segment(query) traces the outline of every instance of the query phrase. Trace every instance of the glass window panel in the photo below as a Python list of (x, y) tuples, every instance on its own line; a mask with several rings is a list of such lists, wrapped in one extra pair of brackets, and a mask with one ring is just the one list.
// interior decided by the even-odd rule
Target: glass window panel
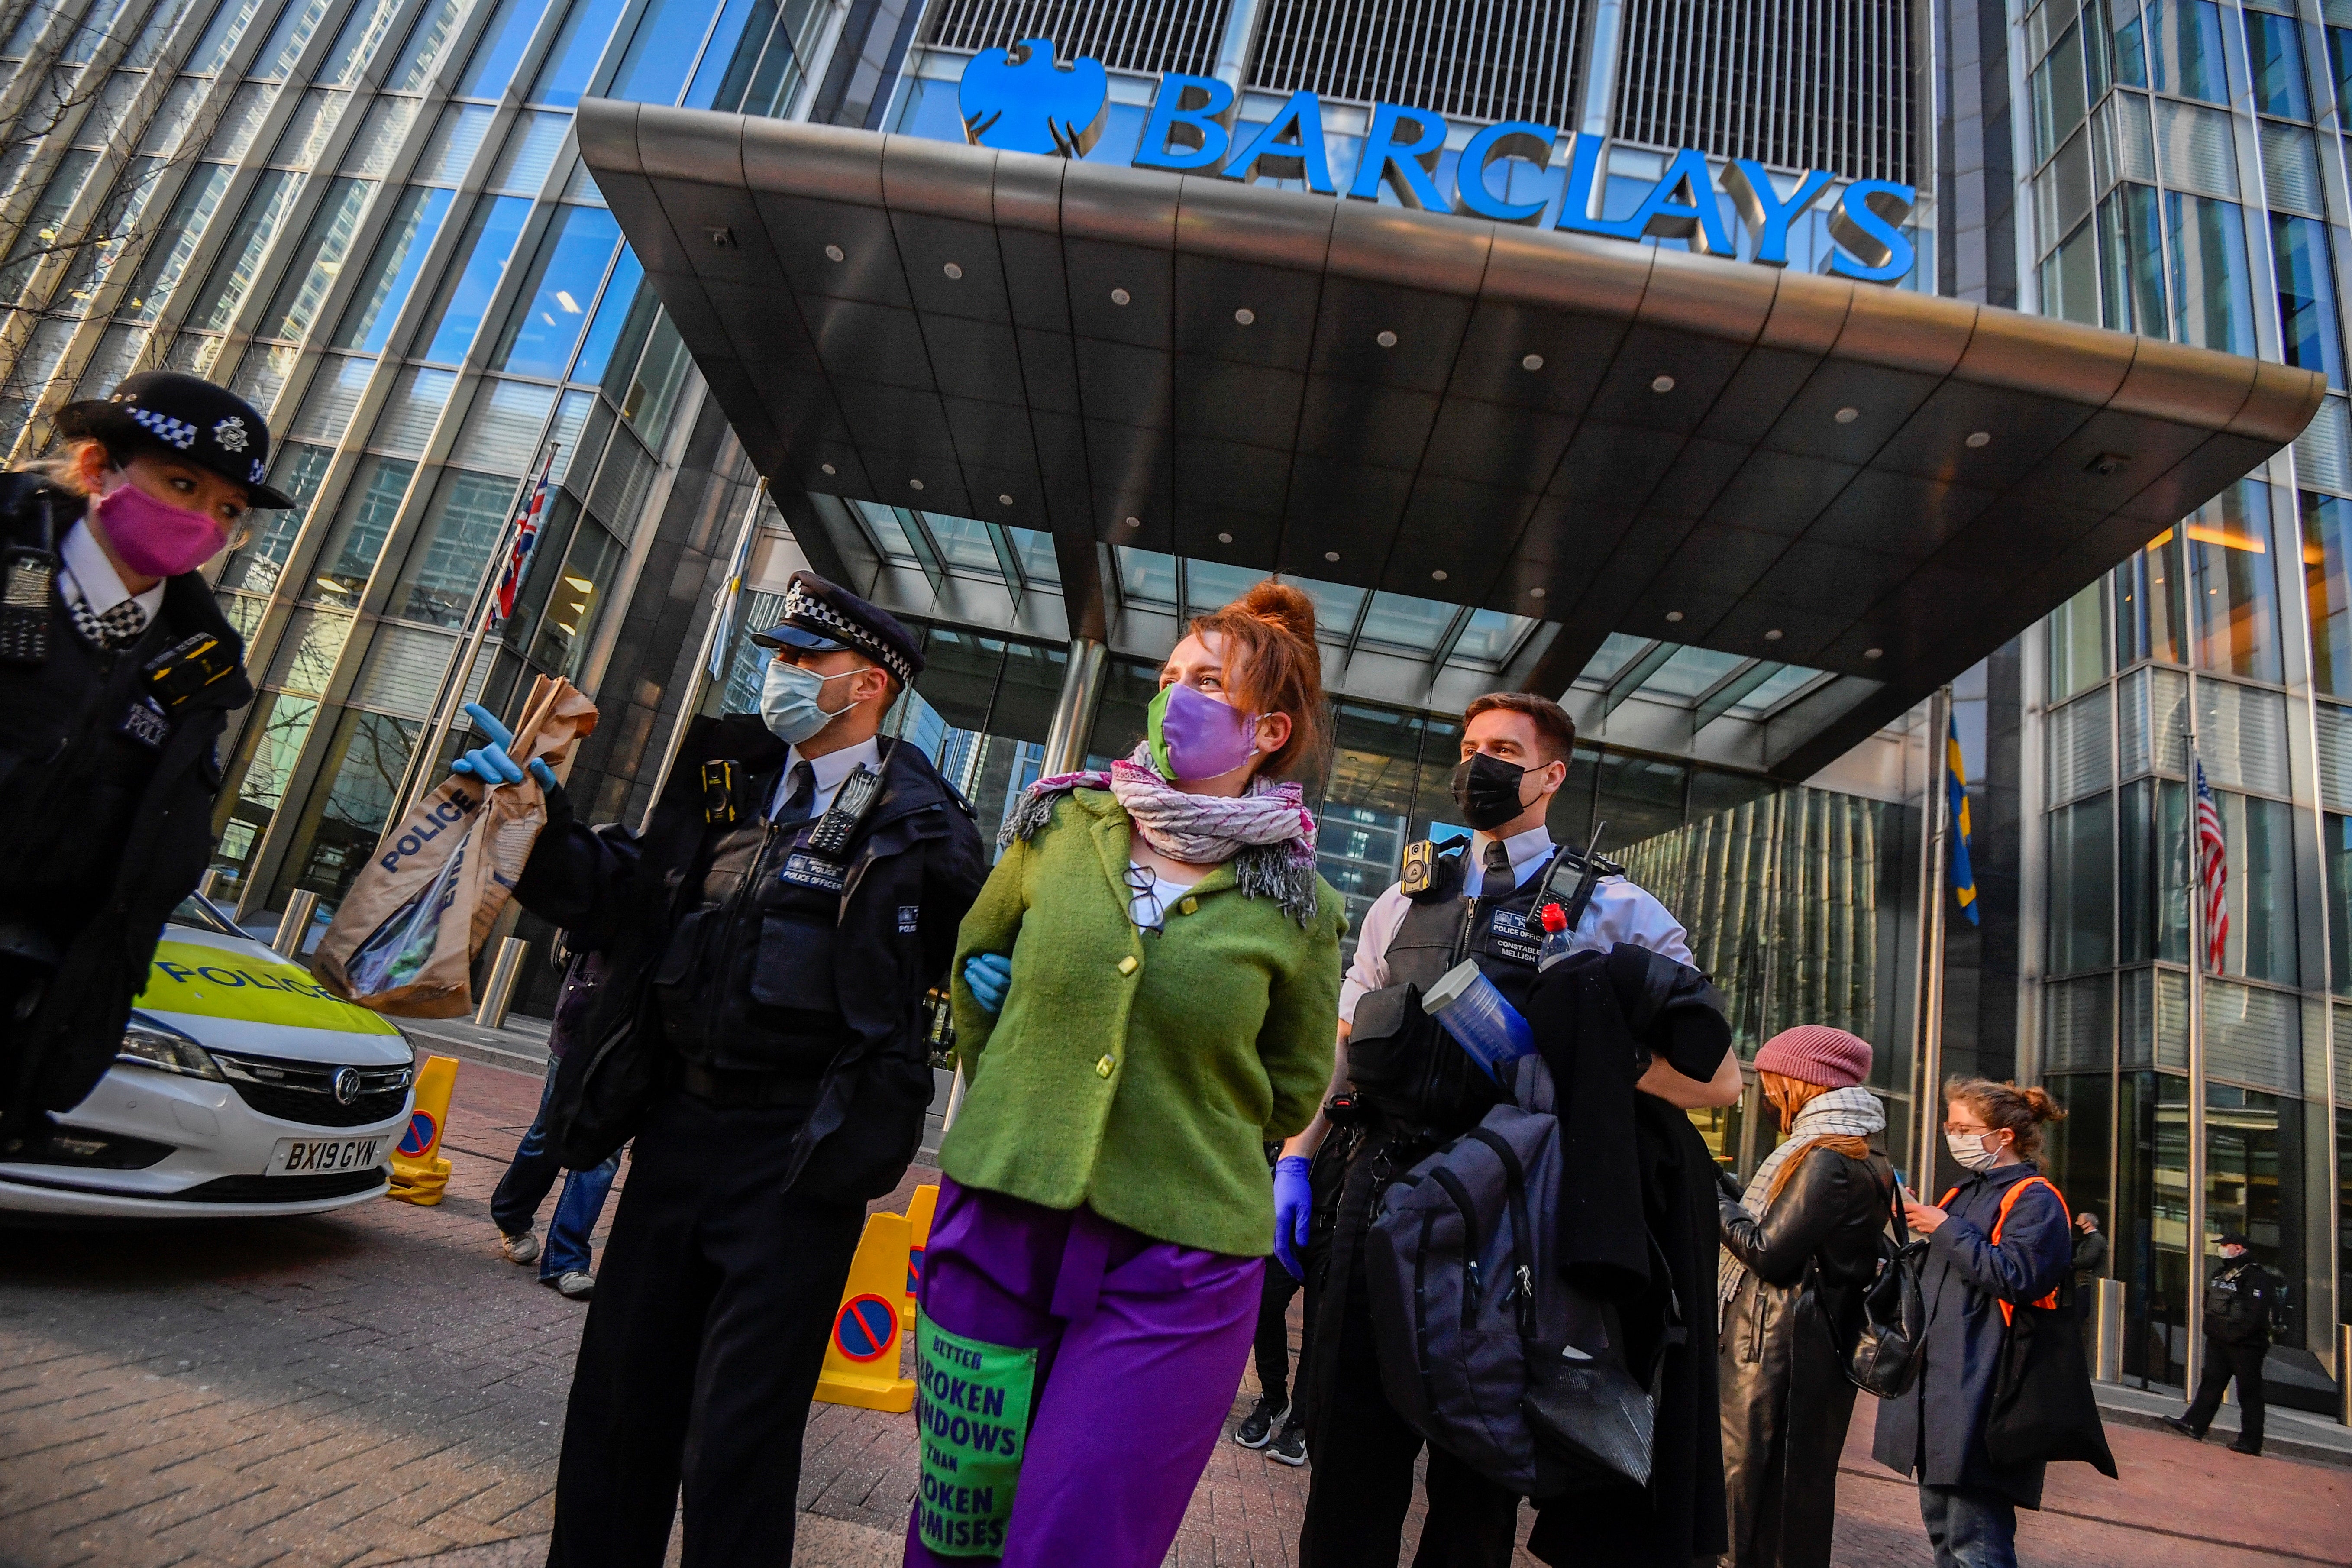
[(299, 173), (272, 170), (263, 172), (227, 237), (211, 274), (187, 320), (188, 326), (204, 331), (226, 330), (257, 277), (261, 262), (308, 177)]
[(610, 205), (605, 202), (586, 164), (576, 162), (562, 191), (563, 199), (588, 205)]
[(1532, 619), (1485, 608), (1474, 611), (1455, 647), (1452, 661), (1493, 666), (1508, 658), (1538, 623)]
[(214, 162), (196, 166), (173, 204), (171, 211), (142, 265), (117, 315), (151, 323), (188, 269), (188, 262), (228, 186), (228, 170)]
[(341, 440), (376, 363), (366, 358), (329, 357), (323, 361), (310, 384), (289, 434), (295, 438), (307, 439), (331, 446)]
[(2299, 984), (2294, 901), (2295, 890), (2293, 859), (2292, 807), (2285, 803), (2217, 790), (2214, 795), (2221, 807), (2228, 876), (2229, 928), (2226, 935), (2224, 968), (2232, 974), (2289, 985)]
[(2119, 669), (2146, 658), (2174, 663), (2186, 663), (2179, 550), (2177, 531), (2168, 531), (2116, 572), (2116, 659)]
[(2146, 9), (2148, 39), (2152, 47), (2151, 74), (2156, 89), (2215, 103), (2228, 102), (2220, 7), (2210, 0), (2148, 0)]
[(2116, 887), (2119, 910), (2120, 962), (2128, 963), (2156, 960), (2185, 963), (2189, 950), (2187, 890), (2186, 785), (2178, 782), (2143, 779), (2124, 787), (2121, 795), (2120, 867)]
[(458, 625), (481, 582), (516, 494), (518, 481), (510, 477), (478, 474), (455, 469), (446, 469), (390, 602), (392, 616), (448, 628)]
[(1742, 656), (1688, 647), (1679, 648), (1637, 688), (1637, 695), (1687, 705), (1721, 681), (1724, 677), (1748, 661)]
[(406, 454), (422, 453), (456, 386), (456, 373), (426, 367), (409, 367), (399, 372), (368, 445)]
[(1157, 691), (1158, 666), (1139, 661), (1114, 658), (1108, 663), (1102, 693), (1087, 742), (1087, 768), (1106, 770), (1114, 759), (1127, 757), (1146, 736), (1146, 707)]
[(206, 75), (216, 73), (235, 48), (257, 11), (260, 0), (224, 0), (187, 59), (184, 69), (191, 74)]
[(2114, 951), (2114, 809), (2111, 796), (2103, 794), (2049, 815), (2049, 882), (2050, 959), (2053, 973), (2062, 974), (2110, 966)]
[(349, 86), (355, 83), (373, 58), (402, 7), (401, 0), (358, 0), (313, 80), (330, 85)]
[(388, 172), (420, 106), (415, 99), (383, 97), (376, 100), (343, 156), (342, 173), (364, 176), (381, 176)]
[(488, 179), (488, 188), (536, 195), (545, 183), (572, 124), (570, 115), (545, 111), (529, 111), (520, 116), (496, 162)]
[(994, 578), (1002, 577), (1001, 563), (985, 524), (976, 521), (930, 511), (918, 514), (940, 551), (942, 564)]
[(1688, 770), (1683, 763), (1611, 752), (1601, 756), (1595, 819), (1607, 825), (1602, 854), (1614, 855), (1640, 842), (1682, 826)]
[(1059, 588), (1060, 584), (1059, 566), (1052, 536), (1048, 532), (1008, 526), (1004, 530), (1025, 576), (1032, 584)]
[(1369, 594), (1367, 589), (1307, 578), (1286, 576), (1286, 582), (1303, 592), (1315, 605), (1318, 641), (1344, 643), (1349, 636)]
[(2033, 71), (2031, 83), (2036, 163), (2043, 161), (2083, 122), (2087, 108), (2084, 87), (2080, 29), (2070, 26), (2057, 47)]
[(856, 500), (852, 503), (887, 559), (897, 564), (921, 565), (922, 560), (895, 509), (877, 502)]
[(225, 342), (220, 335), (184, 331), (173, 340), (165, 353), (163, 368), (181, 371), (212, 380), (214, 363)]
[(2326, 897), (2330, 957), (2330, 984), (2337, 994), (2352, 994), (2352, 817), (2329, 812), (2324, 816), (2322, 858)]
[(2213, 196), (2235, 199), (2240, 193), (2232, 118), (2225, 111), (2158, 99), (2155, 103), (2155, 146), (2166, 184)]
[(226, 162), (238, 161), (248, 151), (280, 89), (278, 83), (248, 83), (239, 86), (216, 125), (205, 155)]
[(2283, 679), (2273, 566), (2270, 558), (2271, 529), (2268, 487), (2259, 481), (2242, 480), (2199, 510), (2183, 526), (2189, 542), (2189, 603), (2197, 634), (2197, 662), (2205, 668), (2275, 682)]
[(559, 572), (549, 579), (547, 603), (539, 622), (531, 656), (534, 660), (568, 678), (577, 675), (594, 635), (596, 618), (625, 553), (620, 542), (591, 518), (579, 526)]
[(86, 63), (93, 57), (100, 40), (110, 35), (114, 22), (123, 8), (126, 0), (95, 0), (75, 28), (60, 56), (61, 60), (69, 64)]
[(812, 23), (824, 15), (815, 0), (785, 0), (780, 18), (776, 0), (730, 0), (686, 96), (687, 105), (755, 115), (781, 115), (788, 111), (803, 78), (799, 54), (810, 40)]
[(674, 102), (701, 47), (709, 16), (706, 0), (652, 0), (643, 14), (606, 94), (612, 98), (667, 104)]
[(428, 84), (442, 63), (469, 0), (431, 0), (412, 28), (399, 56), (387, 68), (383, 83), (387, 90), (401, 92), (420, 90)]
[(2260, 138), (2265, 204), (2274, 212), (2297, 213), (2317, 217), (2325, 215), (2326, 205), (2319, 158), (2312, 132), (2304, 127), (2263, 121)]
[(85, 366), (78, 397), (89, 398), (108, 396), (122, 378), (130, 374), (147, 341), (146, 330), (133, 326), (117, 325), (107, 327), (97, 348)]
[(2042, 292), (2042, 313), (2092, 325), (2100, 324), (2101, 313), (2098, 297), (2098, 253), (2092, 223), (2083, 223), (2042, 265), (2040, 273)]
[(65, 154), (9, 250), (5, 266), (0, 268), (0, 300), (15, 301), (47, 260), (70, 251), (79, 237), (68, 235), (67, 219), (100, 158), (97, 152), (76, 150)]
[(1125, 602), (1179, 613), (1176, 562), (1171, 556), (1126, 546), (1116, 546), (1120, 596)]
[(357, 284), (334, 342), (336, 346), (374, 353), (382, 351), (402, 306), (415, 284), (431, 244), (452, 202), (451, 193), (446, 190), (411, 187), (403, 194), (377, 244), (367, 275)]
[(290, 887), (317, 893), (322, 916), (335, 910), (373, 853), (405, 773), (410, 754), (423, 729), (423, 723), (384, 714), (354, 710), (343, 712), (331, 739), (311, 798), (318, 803), (316, 823), (310, 823), (307, 845), (299, 836), (288, 863), (300, 868)]
[(315, 584), (331, 604), (354, 605), (376, 563), (417, 465), (406, 459), (370, 455), (362, 459), (345, 492), (333, 526), (320, 556), (322, 564)]
[(256, 530), (247, 542), (229, 556), (218, 582), (219, 588), (265, 594), (275, 589), (292, 544), (332, 460), (332, 450), (327, 447), (288, 441), (273, 457), (272, 483), (298, 503), (291, 509), (255, 512)]
[(2052, 614), (2050, 620), (2050, 700), (2058, 703), (2084, 690), (2104, 677), (2105, 640), (2101, 584), (2093, 583)]
[(272, 410), (301, 353), (296, 345), (257, 342), (246, 352), (227, 384), (232, 391), (267, 416)]
[(1786, 701), (1821, 679), (1823, 672), (1798, 666), (1783, 666), (1726, 710), (1734, 717), (1752, 720), (1766, 717)]
[(508, 89), (521, 57), (545, 7), (546, 0), (502, 0), (484, 31), (454, 91), (459, 97), (497, 97)]
[(1360, 640), (1426, 655), (1436, 647), (1457, 613), (1455, 606), (1413, 596), (1383, 591), (1375, 593), (1363, 618)]
[(281, 79), (289, 73), (329, 9), (328, 0), (289, 0), (273, 33), (257, 52), (247, 75), (261, 79)]
[(517, 476), (530, 468), (540, 452), (541, 435), (555, 397), (554, 389), (523, 383), (490, 381), (480, 386), (449, 460), (453, 465)]
[(1185, 562), (1184, 583), (1188, 616), (1210, 613), (1240, 597), (1265, 575), (1255, 569), (1191, 558)]
[(1654, 646), (1652, 640), (1620, 632), (1611, 632), (1577, 678), (1579, 682), (1606, 686), (1619, 673)]
[(593, 76), (615, 22), (624, 8), (624, 0), (574, 0), (530, 95), (529, 102), (562, 107), (575, 106)]
[(0, 47), (0, 58), (21, 59), (27, 55), (36, 38), (56, 14), (51, 7), (35, 5), (26, 6), (5, 45)]
[(140, 142), (140, 152), (165, 157), (175, 152), (195, 112), (207, 84), (202, 80), (185, 78), (174, 82), (146, 127)]
[(2300, 1102), (2252, 1089), (2215, 1083), (2209, 1088), (2205, 1122), (2207, 1142), (2205, 1223), (2209, 1250), (2224, 1228), (2243, 1232), (2252, 1259), (2289, 1283), (2281, 1303), (2281, 1339), (2288, 1345), (2301, 1345), (2306, 1339), (2304, 1322), (2306, 1291), (2297, 1288), (2305, 1279), (2305, 1223), (2304, 1120)]
[(656, 321), (635, 374), (621, 402), (621, 416), (656, 451), (660, 450), (691, 360), (665, 310)]
[(96, 100), (71, 135), (74, 145), (103, 149), (118, 133), (134, 100), (148, 87), (146, 76), (124, 71), (110, 75), (100, 88)]
[(318, 317), (318, 311), (341, 271), (374, 184), (345, 177), (332, 182), (287, 268), (276, 297), (255, 325), (257, 337), (299, 341), (307, 336)]
[(2343, 352), (2335, 303), (2336, 278), (2331, 267), (2326, 225), (2312, 219), (2273, 215), (2271, 220), (2278, 304), (2282, 323), (2284, 356), (2288, 363), (2325, 374), (2333, 386), (2346, 385)]
[[(121, 62), (124, 68), (137, 69), (152, 68), (161, 58), (164, 47), (182, 22), (190, 13), (194, 0), (161, 0), (150, 13)], [(31, 6), (27, 11), (37, 12), (42, 7)]]
[(1047, 738), (1054, 709), (1061, 689), (1067, 659), (1066, 651), (1061, 647), (1017, 642), (1007, 644), (1004, 666), (987, 723), (990, 734), (1040, 744)]
[(314, 89), (304, 94), (270, 156), (271, 163), (306, 169), (314, 166), (353, 96), (347, 92), (326, 92)]
[(2174, 340), (2186, 343), (2249, 356), (2255, 352), (2249, 271), (2241, 209), (2233, 204), (2167, 191), (2164, 199), (2170, 238)]
[(2316, 690), (2334, 696), (2352, 696), (2352, 501), (2305, 491), (2302, 495), (2305, 573), (2311, 633), (2313, 679)]
[(532, 204), (525, 198), (501, 197), (478, 200), (436, 297), (419, 333), (417, 357), (452, 364), (462, 359), (478, 332)]
[(453, 104), (445, 109), (415, 166), (412, 178), (424, 183), (456, 183), (461, 180), (491, 125), (496, 110), (486, 105)]
[(2254, 104), (2261, 112), (2305, 121), (2311, 117), (2309, 99), (2301, 63), (2295, 19), (2248, 10), (2244, 15)]
[(609, 427), (610, 413), (604, 410), (593, 394), (577, 390), (565, 393), (558, 405), (549, 437), (557, 449), (551, 470), (551, 483), (560, 484), (565, 479), (574, 461), (588, 442), (583, 438), (583, 430), (593, 412), (597, 412), (605, 427)]
[(586, 312), (620, 237), (617, 221), (605, 209), (562, 206), (542, 237), (488, 367), (525, 375), (560, 377), (565, 373), (587, 320)]
[[(2336, 98), (2339, 106), (2352, 102), (2352, 28), (2330, 27), (2326, 30), (2329, 65), (2336, 85)], [(2347, 1259), (2352, 1259), (2352, 1254), (2347, 1254)], [(2347, 1262), (2347, 1268), (2352, 1268), (2352, 1262)]]
[(609, 367), (616, 342), (620, 340), (639, 295), (644, 269), (630, 248), (625, 247), (604, 288), (604, 295), (572, 374), (572, 380), (591, 383), (601, 382)]

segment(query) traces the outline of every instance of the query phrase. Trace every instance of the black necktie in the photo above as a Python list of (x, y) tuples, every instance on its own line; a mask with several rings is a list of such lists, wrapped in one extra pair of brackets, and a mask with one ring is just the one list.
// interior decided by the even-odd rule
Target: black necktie
[(813, 814), (815, 788), (813, 767), (807, 761), (802, 761), (794, 765), (790, 775), (791, 788), (782, 805), (772, 820), (775, 826), (792, 826), (807, 820)]
[(1490, 841), (1485, 850), (1483, 859), (1483, 877), (1479, 896), (1491, 898), (1500, 896), (1512, 890), (1516, 885), (1516, 879), (1507, 849), (1501, 841)]

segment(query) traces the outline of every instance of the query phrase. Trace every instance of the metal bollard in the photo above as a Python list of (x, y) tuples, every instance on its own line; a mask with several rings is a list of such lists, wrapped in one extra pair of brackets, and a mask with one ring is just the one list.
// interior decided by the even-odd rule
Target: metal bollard
[(298, 889), (292, 892), (270, 945), (275, 951), (290, 959), (299, 959), (304, 941), (313, 921), (319, 896), (313, 891)]
[(2125, 1287), (2121, 1281), (2103, 1277), (2094, 1281), (2094, 1374), (2096, 1381), (2113, 1384), (2121, 1382), (2125, 1321)]
[(2338, 1384), (2338, 1417), (2341, 1424), (2352, 1427), (2352, 1323), (2338, 1323), (2336, 1337), (2336, 1373)]
[(493, 1030), (502, 1026), (509, 1009), (531, 943), (523, 939), (509, 937), (503, 941), (485, 984), (474, 1020), (478, 1026)]

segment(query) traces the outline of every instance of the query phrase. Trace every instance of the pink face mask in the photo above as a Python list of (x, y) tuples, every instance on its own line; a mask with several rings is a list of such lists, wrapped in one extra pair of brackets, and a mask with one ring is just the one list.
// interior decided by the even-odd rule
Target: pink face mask
[(226, 542), (226, 528), (212, 516), (164, 503), (126, 479), (97, 502), (96, 515), (117, 558), (131, 572), (143, 576), (172, 577), (196, 569), (220, 551)]

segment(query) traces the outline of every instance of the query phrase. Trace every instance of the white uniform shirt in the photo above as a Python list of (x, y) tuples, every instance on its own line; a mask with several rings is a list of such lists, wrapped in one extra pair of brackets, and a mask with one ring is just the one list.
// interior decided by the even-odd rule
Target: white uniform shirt
[[(1655, 898), (1623, 877), (1605, 876), (1597, 882), (1592, 899), (1572, 938), (1571, 951), (1607, 951), (1620, 943), (1629, 943), (1696, 967), (1685, 930)], [(1342, 984), (1339, 1003), (1339, 1018), (1350, 1024), (1360, 995), (1391, 984), (1385, 955), (1411, 905), (1399, 883), (1382, 892), (1365, 916), (1356, 952)], [(1510, 858), (1515, 886), (1523, 884), (1551, 852), (1554, 841), (1540, 826), (1502, 842)], [(1484, 892), (1483, 863), (1492, 835), (1476, 832), (1465, 855), (1464, 897)]]
[(794, 770), (804, 761), (809, 763), (814, 777), (814, 792), (811, 817), (820, 816), (829, 806), (841, 785), (860, 763), (880, 770), (878, 742), (870, 736), (866, 741), (811, 759), (803, 759), (797, 746), (788, 748), (786, 763), (772, 797), (768, 816), (772, 819), (782, 808), (790, 795)]
[(93, 616), (100, 615), (127, 599), (135, 600), (151, 624), (159, 611), (163, 587), (162, 581), (138, 595), (131, 594), (85, 521), (76, 521), (58, 548), (64, 576)]

